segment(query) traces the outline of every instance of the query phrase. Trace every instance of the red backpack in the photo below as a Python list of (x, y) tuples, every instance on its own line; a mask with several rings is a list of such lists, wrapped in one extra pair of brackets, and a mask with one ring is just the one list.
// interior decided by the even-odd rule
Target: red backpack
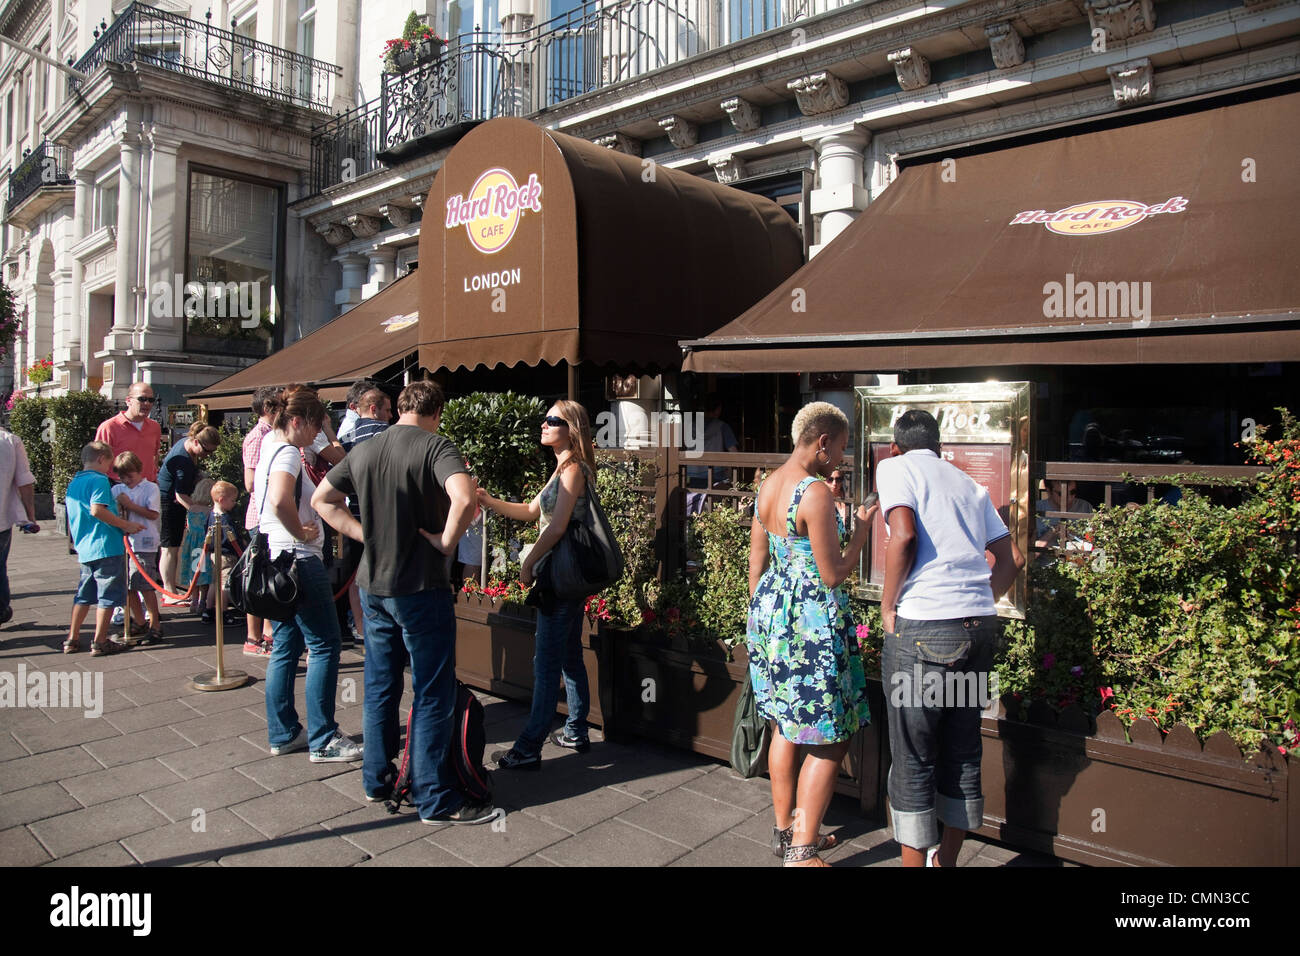
[[(455, 705), (453, 716), (453, 738), (444, 757), (444, 778), (455, 782), (470, 801), (483, 802), (489, 800), (492, 794), (490, 774), (482, 764), (486, 744), (483, 707), (469, 688), (457, 680)], [(412, 710), (408, 713), (407, 738), (400, 771), (387, 807), (389, 813), (397, 813), (404, 802), (411, 803), (411, 778), (410, 759)]]

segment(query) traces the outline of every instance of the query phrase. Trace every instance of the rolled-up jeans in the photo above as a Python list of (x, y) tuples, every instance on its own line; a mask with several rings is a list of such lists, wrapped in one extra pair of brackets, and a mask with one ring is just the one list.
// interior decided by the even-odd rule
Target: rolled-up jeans
[(922, 621), (896, 618), (896, 632), (886, 633), (882, 657), (882, 677), (889, 710), (888, 730), (892, 761), (887, 784), (895, 840), (905, 846), (923, 850), (940, 842), (937, 824), (974, 831), (982, 824), (983, 808), (980, 768), (982, 749), (980, 730), (981, 713), (992, 694), (990, 672), (997, 638), (1002, 629), (998, 617), (993, 616)]

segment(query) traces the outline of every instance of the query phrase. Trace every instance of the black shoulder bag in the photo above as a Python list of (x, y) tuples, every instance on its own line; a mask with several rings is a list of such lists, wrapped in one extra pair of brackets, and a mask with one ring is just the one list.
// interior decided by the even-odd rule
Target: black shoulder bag
[[(274, 559), (270, 559), (268, 537), (261, 529), (261, 519), (267, 497), (267, 489), (263, 489), (263, 496), (259, 506), (259, 530), (232, 569), (229, 584), (231, 604), (250, 615), (280, 622), (290, 621), (295, 615), (299, 597), (299, 585), (292, 548)], [(295, 504), (300, 507), (302, 475), (300, 470), (295, 485)], [(267, 479), (269, 484), (271, 471), (268, 464)]]
[(599, 501), (595, 486), (595, 478), (584, 466), (587, 506), (584, 517), (580, 519), (571, 518), (565, 533), (552, 549), (537, 562), (534, 575), (540, 585), (562, 600), (584, 599), (605, 589), (620, 579), (624, 570), (624, 558)]

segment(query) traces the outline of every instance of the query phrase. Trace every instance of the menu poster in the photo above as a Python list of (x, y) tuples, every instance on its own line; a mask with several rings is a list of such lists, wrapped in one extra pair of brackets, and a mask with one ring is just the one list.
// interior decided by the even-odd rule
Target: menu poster
[[(1004, 521), (1008, 521), (1011, 492), (1011, 472), (1012, 450), (1009, 444), (954, 444), (941, 445), (941, 457), (963, 471), (988, 490), (992, 502)], [(883, 587), (885, 571), (886, 532), (883, 517), (877, 514), (872, 531), (869, 583)], [(870, 489), (875, 490), (875, 473), (879, 462), (891, 456), (889, 443), (872, 442), (870, 446)]]

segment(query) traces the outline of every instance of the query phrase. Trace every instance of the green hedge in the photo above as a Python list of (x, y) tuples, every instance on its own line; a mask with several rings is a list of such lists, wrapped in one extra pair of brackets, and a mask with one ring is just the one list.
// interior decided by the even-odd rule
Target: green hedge
[(36, 493), (50, 493), (52, 486), (52, 463), (53, 439), (52, 421), (48, 417), (48, 399), (41, 397), (22, 398), (15, 402), (9, 417), (9, 429), (23, 441), (35, 480), (34, 489)]
[(81, 468), (81, 449), (92, 440), (100, 423), (116, 414), (115, 405), (97, 392), (86, 390), (48, 399), (48, 417), (53, 421), (52, 484), (55, 496), (61, 499), (69, 481)]

